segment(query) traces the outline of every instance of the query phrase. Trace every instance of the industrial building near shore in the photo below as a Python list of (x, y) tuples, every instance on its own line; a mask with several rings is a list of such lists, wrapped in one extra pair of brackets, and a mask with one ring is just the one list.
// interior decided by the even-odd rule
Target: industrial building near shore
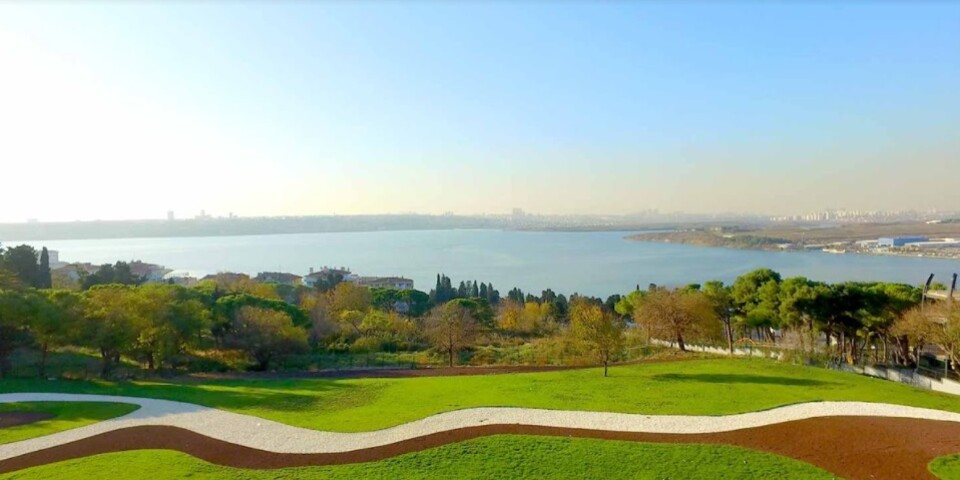
[(945, 238), (931, 239), (925, 236), (904, 236), (900, 237), (882, 237), (876, 240), (867, 240), (856, 242), (858, 246), (865, 247), (888, 248), (915, 249), (946, 248), (960, 248), (960, 240), (952, 238)]

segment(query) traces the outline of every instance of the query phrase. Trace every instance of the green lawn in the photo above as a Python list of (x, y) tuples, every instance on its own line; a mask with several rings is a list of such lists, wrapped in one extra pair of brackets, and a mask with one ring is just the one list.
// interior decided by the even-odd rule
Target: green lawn
[(252, 470), (228, 468), (210, 464), (181, 453), (164, 450), (148, 450), (107, 454), (38, 467), (0, 476), (4, 479), (48, 479), (127, 478), (176, 479), (183, 478), (206, 479), (346, 479), (387, 478), (396, 480), (453, 478), (460, 479), (523, 478), (549, 479), (600, 478), (605, 480), (628, 479), (761, 479), (765, 478), (824, 479), (834, 478), (831, 474), (808, 464), (787, 458), (730, 446), (653, 444), (587, 439), (500, 435), (476, 439), (370, 463), (324, 467), (310, 467), (275, 470)]
[(44, 412), (55, 415), (51, 418), (33, 423), (0, 429), (0, 444), (8, 443), (79, 427), (127, 414), (137, 409), (136, 405), (113, 403), (81, 402), (25, 402), (21, 403), (0, 403), (0, 412), (18, 411), (23, 412)]
[(855, 400), (903, 404), (960, 412), (960, 398), (848, 373), (758, 359), (705, 359), (614, 367), (607, 379), (596, 369), (502, 375), (392, 379), (287, 379), (273, 380), (108, 382), (11, 380), (0, 383), (0, 391), (54, 391), (142, 396), (184, 401), (244, 413), (302, 427), (336, 431), (363, 431), (393, 426), (441, 412), (480, 406), (509, 406), (657, 414), (697, 414), (718, 415), (761, 410), (800, 402), (824, 400)]
[(938, 477), (945, 480), (960, 480), (960, 455), (951, 455), (938, 458), (931, 462), (929, 468), (932, 473)]

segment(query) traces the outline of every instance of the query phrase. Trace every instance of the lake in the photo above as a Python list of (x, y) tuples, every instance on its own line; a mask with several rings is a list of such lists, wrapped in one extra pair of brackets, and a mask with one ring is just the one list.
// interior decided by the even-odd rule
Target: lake
[(632, 232), (537, 232), (486, 230), (434, 230), (418, 231), (360, 232), (248, 236), (32, 241), (25, 242), (3, 241), (5, 247), (23, 243), (59, 251), (61, 261), (74, 262), (110, 263), (120, 260), (138, 260), (161, 264), (180, 272), (200, 276), (225, 270), (253, 274), (262, 271), (283, 271), (304, 275), (312, 268), (347, 266), (359, 275), (412, 277), (418, 289), (428, 291), (434, 286), (437, 273), (447, 273), (457, 284), (461, 279), (493, 283), (503, 296), (513, 286), (535, 293), (547, 287), (564, 294), (576, 292), (599, 296), (628, 292), (639, 284), (643, 289), (650, 283), (678, 285), (716, 279), (730, 282), (738, 275), (760, 267), (769, 267), (786, 276), (802, 275), (821, 281), (878, 280), (919, 284), (932, 272), (939, 281), (947, 282), (949, 273), (960, 272), (960, 261), (955, 260), (806, 252), (770, 252), (726, 249), (673, 244), (639, 242), (623, 239)]

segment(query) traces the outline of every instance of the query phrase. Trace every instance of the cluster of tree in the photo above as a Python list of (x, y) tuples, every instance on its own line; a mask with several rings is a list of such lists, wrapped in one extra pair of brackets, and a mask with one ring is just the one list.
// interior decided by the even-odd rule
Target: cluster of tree
[(482, 283), (478, 284), (476, 280), (467, 282), (461, 281), (458, 287), (454, 288), (451, 279), (443, 274), (438, 274), (435, 287), (429, 293), (429, 298), (432, 304), (437, 305), (444, 304), (451, 300), (463, 298), (481, 298), (491, 305), (497, 305), (500, 301), (500, 293), (490, 284)]
[(258, 282), (243, 274), (220, 274), (191, 288), (165, 284), (143, 284), (124, 262), (104, 266), (84, 279), (80, 291), (50, 289), (47, 255), (24, 246), (0, 251), (0, 374), (7, 374), (15, 349), (33, 349), (39, 353), (38, 375), (45, 375), (47, 353), (68, 346), (96, 352), (100, 358), (102, 375), (107, 376), (125, 359), (140, 362), (146, 369), (179, 368), (210, 352), (233, 351), (245, 353), (252, 368), (267, 369), (287, 355), (312, 351), (336, 352), (413, 351), (432, 349), (453, 366), (462, 351), (492, 344), (516, 345), (542, 338), (558, 338), (606, 366), (623, 354), (625, 332), (632, 327), (647, 337), (675, 342), (684, 350), (689, 342), (724, 342), (731, 350), (740, 341), (792, 347), (787, 342), (799, 342), (799, 351), (826, 352), (850, 362), (917, 363), (925, 346), (936, 345), (957, 363), (960, 346), (960, 317), (950, 303), (920, 307), (921, 289), (909, 285), (877, 282), (820, 283), (801, 277), (784, 278), (769, 268), (746, 273), (729, 285), (716, 281), (676, 288), (650, 287), (604, 299), (574, 294), (567, 297), (547, 289), (537, 296), (513, 287), (503, 299), (491, 283), (461, 282), (456, 289), (448, 276), (438, 274), (436, 287), (429, 292), (365, 287), (341, 281), (315, 288)]
[(11, 288), (21, 286), (37, 288), (50, 288), (52, 283), (48, 249), (44, 246), (40, 252), (28, 245), (21, 245), (16, 247), (4, 248), (0, 247), (0, 288)]
[[(903, 284), (879, 282), (849, 282), (829, 284), (798, 277), (783, 279), (778, 273), (768, 269), (760, 269), (738, 277), (730, 286), (719, 282), (708, 282), (704, 285), (691, 285), (671, 292), (673, 309), (684, 305), (691, 317), (685, 320), (675, 314), (672, 333), (658, 332), (657, 336), (683, 344), (684, 336), (692, 333), (712, 335), (707, 327), (718, 324), (723, 328), (719, 333), (732, 350), (737, 340), (773, 344), (782, 343), (790, 332), (798, 342), (800, 350), (832, 352), (848, 362), (874, 361), (878, 363), (916, 361), (917, 357), (907, 358), (887, 348), (891, 345), (901, 345), (905, 339), (893, 329), (897, 323), (920, 304), (922, 292), (919, 288)], [(650, 303), (659, 304), (663, 289), (654, 286), (646, 291), (635, 291), (621, 300), (615, 308), (622, 314), (635, 316), (640, 324), (649, 321), (644, 305)], [(692, 317), (703, 321), (689, 321)]]
[(47, 354), (54, 348), (74, 346), (97, 352), (101, 359), (101, 375), (108, 376), (124, 357), (134, 359), (152, 370), (164, 367), (176, 367), (186, 361), (188, 353), (211, 348), (233, 348), (247, 352), (260, 368), (267, 368), (272, 358), (307, 349), (307, 315), (288, 303), (241, 294), (214, 297), (199, 290), (164, 284), (150, 284), (135, 286), (114, 284), (95, 286), (83, 292), (63, 290), (0, 290), (0, 375), (10, 370), (10, 356), (16, 348), (35, 348), (40, 354), (37, 374), (44, 377)]
[(114, 265), (108, 264), (101, 265), (93, 274), (87, 274), (83, 271), (80, 271), (79, 285), (82, 290), (86, 290), (96, 285), (107, 285), (111, 284), (132, 285), (138, 285), (144, 281), (143, 278), (134, 274), (129, 263), (122, 261), (117, 261)]

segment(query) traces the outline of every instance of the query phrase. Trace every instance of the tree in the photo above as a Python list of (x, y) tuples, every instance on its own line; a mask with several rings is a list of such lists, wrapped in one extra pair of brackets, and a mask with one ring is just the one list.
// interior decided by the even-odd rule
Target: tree
[(434, 308), (425, 320), (424, 331), (425, 335), (432, 345), (439, 350), (447, 353), (450, 368), (454, 366), (454, 356), (465, 347), (472, 345), (476, 338), (479, 327), (478, 323), (468, 308), (453, 300), (440, 307)]
[(5, 378), (9, 373), (10, 367), (10, 357), (16, 348), (26, 345), (29, 339), (28, 325), (33, 314), (32, 309), (22, 293), (8, 290), (0, 290), (0, 378)]
[(210, 311), (202, 301), (202, 294), (179, 286), (164, 284), (149, 284), (137, 288), (144, 321), (137, 340), (137, 348), (142, 357), (146, 359), (148, 369), (158, 369), (175, 356), (183, 353), (187, 345), (197, 344), (201, 333), (210, 327)]
[(40, 254), (37, 275), (36, 288), (47, 289), (52, 288), (52, 282), (51, 271), (49, 263), (49, 253), (47, 248), (43, 247)]
[(482, 326), (488, 328), (493, 327), (494, 316), (494, 312), (492, 308), (486, 300), (478, 297), (471, 298), (456, 298), (447, 303), (454, 303), (462, 306), (468, 310), (473, 318)]
[(814, 334), (815, 326), (814, 317), (815, 311), (814, 306), (821, 284), (811, 281), (804, 277), (793, 277), (782, 281), (779, 291), (779, 315), (784, 326), (796, 330), (799, 334), (801, 345), (801, 350), (805, 350), (804, 341), (804, 332), (808, 335), (812, 351), (814, 347)]
[(129, 263), (118, 261), (114, 265), (106, 264), (100, 266), (96, 272), (81, 279), (81, 289), (86, 290), (96, 285), (107, 285), (111, 284), (126, 285), (138, 285), (143, 282), (143, 278), (133, 274)]
[(300, 308), (307, 311), (310, 321), (309, 338), (310, 344), (315, 346), (323, 342), (331, 341), (339, 331), (340, 327), (338, 320), (334, 315), (331, 306), (330, 295), (322, 293), (312, 293), (301, 298)]
[(24, 286), (16, 275), (3, 267), (2, 262), (0, 262), (0, 290), (21, 290)]
[(632, 317), (642, 298), (647, 292), (642, 290), (637, 289), (622, 297), (620, 299), (614, 306), (614, 311), (620, 315), (626, 317)]
[(53, 347), (68, 344), (76, 335), (76, 330), (81, 317), (81, 297), (74, 292), (63, 290), (48, 290), (35, 296), (36, 312), (32, 319), (30, 331), (40, 351), (40, 360), (38, 364), (38, 377), (42, 378), (46, 376), (46, 364), (49, 350)]
[(34, 248), (28, 245), (21, 245), (9, 248), (3, 251), (2, 261), (4, 268), (14, 274), (24, 286), (28, 286), (37, 287), (39, 283), (39, 278), (38, 253)]
[(143, 326), (141, 299), (133, 287), (121, 285), (98, 285), (85, 292), (82, 303), (83, 317), (81, 328), (81, 344), (99, 350), (101, 357), (101, 377), (108, 378), (114, 366), (119, 364), (121, 354), (133, 351)]
[(288, 315), (280, 311), (253, 306), (245, 306), (234, 312), (233, 325), (227, 340), (227, 345), (244, 350), (254, 358), (258, 370), (265, 370), (269, 368), (270, 362), (281, 356), (291, 353), (300, 353), (307, 350), (307, 336), (304, 330), (295, 326)]
[(624, 346), (624, 321), (619, 317), (606, 310), (599, 304), (579, 299), (571, 303), (569, 315), (571, 324), (571, 331), (575, 338), (592, 350), (604, 367), (604, 377), (608, 377), (608, 366), (613, 357), (621, 352)]
[(331, 299), (331, 306), (335, 314), (339, 315), (342, 312), (350, 310), (358, 311), (363, 313), (368, 311), (372, 304), (372, 300), (371, 291), (367, 288), (348, 282), (344, 282), (339, 284), (333, 289)]
[(730, 287), (726, 286), (720, 281), (707, 281), (703, 287), (703, 294), (708, 298), (712, 305), (716, 315), (724, 325), (724, 333), (731, 356), (734, 351), (734, 337), (732, 319), (733, 319), (734, 305)]
[(929, 317), (921, 308), (915, 308), (904, 313), (894, 324), (891, 329), (891, 333), (899, 347), (898, 352), (900, 363), (918, 365), (921, 353), (926, 345), (933, 343), (933, 339), (937, 333), (935, 329), (939, 326), (931, 321)]
[(738, 319), (744, 327), (757, 329), (764, 336), (773, 340), (772, 329), (779, 324), (779, 300), (778, 296), (781, 277), (779, 273), (769, 269), (758, 269), (738, 277), (732, 285), (732, 294), (734, 303), (738, 310)]
[(422, 316), (429, 307), (430, 300), (428, 295), (421, 291), (410, 289), (379, 288), (375, 287), (369, 289), (371, 297), (371, 303), (373, 307), (383, 310), (392, 310), (404, 314), (417, 317)]
[(706, 295), (699, 291), (658, 289), (645, 295), (635, 313), (635, 322), (646, 327), (654, 335), (676, 341), (681, 351), (685, 351), (685, 338), (690, 335), (698, 333), (702, 334), (710, 331), (710, 323), (716, 324), (717, 318), (714, 305)]
[(930, 342), (936, 345), (945, 353), (956, 370), (960, 363), (960, 307), (950, 302), (941, 302), (925, 306), (922, 315), (935, 327), (930, 329)]
[(515, 287), (508, 291), (508, 299), (521, 304), (525, 302), (525, 297), (523, 292), (519, 288)]
[(496, 324), (498, 329), (510, 332), (517, 332), (525, 330), (525, 322), (524, 309), (523, 305), (508, 299), (499, 306), (496, 317)]
[(445, 275), (441, 274), (438, 274), (435, 288), (429, 292), (430, 302), (435, 305), (442, 305), (450, 300), (458, 297), (458, 293), (457, 289), (453, 288), (451, 279)]

